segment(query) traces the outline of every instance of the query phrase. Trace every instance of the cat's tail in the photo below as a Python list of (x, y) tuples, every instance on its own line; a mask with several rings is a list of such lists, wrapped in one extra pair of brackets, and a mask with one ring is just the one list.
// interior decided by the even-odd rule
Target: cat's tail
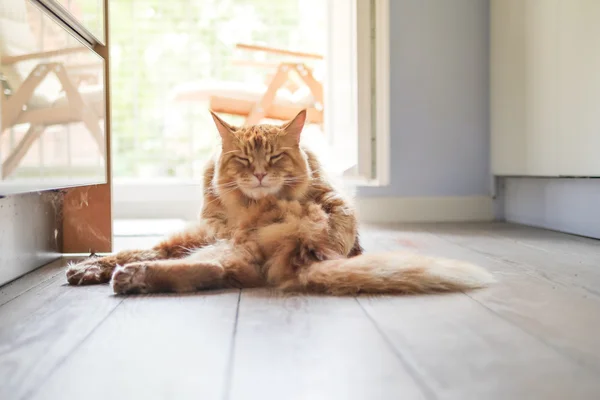
[(475, 265), (460, 261), (400, 252), (393, 253), (365, 254), (351, 258), (330, 260), (315, 263), (301, 271), (296, 282), (289, 285), (288, 289), (296, 289), (337, 294), (378, 293), (402, 293), (411, 294), (460, 291), (484, 287), (493, 282), (494, 278), (489, 272)]

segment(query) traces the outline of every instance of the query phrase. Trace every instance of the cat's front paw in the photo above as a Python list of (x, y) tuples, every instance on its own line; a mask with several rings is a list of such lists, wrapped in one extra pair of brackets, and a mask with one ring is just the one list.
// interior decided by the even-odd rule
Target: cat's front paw
[(337, 259), (341, 257), (339, 254), (325, 246), (314, 243), (305, 243), (298, 246), (295, 253), (291, 257), (290, 264), (297, 269), (317, 262), (334, 259)]
[(146, 282), (146, 275), (147, 265), (144, 263), (133, 263), (123, 266), (117, 266), (112, 276), (110, 284), (115, 294), (124, 294), (147, 293), (148, 289)]
[(299, 257), (307, 261), (323, 261), (327, 259), (327, 252), (325, 249), (321, 249), (316, 246), (307, 245), (309, 246), (304, 246), (300, 248), (299, 253)]
[(66, 273), (67, 280), (70, 285), (88, 285), (108, 282), (110, 275), (107, 276), (106, 269), (99, 263), (94, 262), (94, 259), (90, 259), (76, 264), (72, 264), (68, 266)]

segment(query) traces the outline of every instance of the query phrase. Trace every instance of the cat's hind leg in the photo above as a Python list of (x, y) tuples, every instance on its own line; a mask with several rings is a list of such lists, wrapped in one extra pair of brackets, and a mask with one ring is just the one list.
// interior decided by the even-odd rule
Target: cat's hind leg
[(140, 261), (117, 267), (112, 277), (111, 284), (113, 291), (117, 294), (176, 292), (191, 292), (205, 289), (231, 287), (253, 287), (262, 285), (264, 281), (259, 271), (259, 260), (256, 252), (246, 246), (234, 246), (230, 241), (221, 241), (212, 245), (201, 248), (184, 258), (172, 260)]
[(113, 272), (118, 265), (124, 265), (137, 262), (182, 258), (199, 248), (215, 242), (215, 239), (211, 229), (204, 225), (198, 224), (167, 238), (151, 249), (145, 250), (127, 250), (119, 252), (113, 255), (102, 257), (92, 257), (71, 265), (67, 269), (66, 276), (70, 285), (85, 285), (106, 283), (110, 281)]

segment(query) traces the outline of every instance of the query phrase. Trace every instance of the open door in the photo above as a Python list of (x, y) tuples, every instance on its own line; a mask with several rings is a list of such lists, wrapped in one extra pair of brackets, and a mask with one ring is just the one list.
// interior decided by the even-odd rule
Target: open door
[(334, 171), (341, 174), (348, 180), (357, 184), (384, 185), (388, 183), (389, 173), (389, 36), (388, 0), (328, 0), (328, 33), (325, 96), (325, 128), (336, 159)]

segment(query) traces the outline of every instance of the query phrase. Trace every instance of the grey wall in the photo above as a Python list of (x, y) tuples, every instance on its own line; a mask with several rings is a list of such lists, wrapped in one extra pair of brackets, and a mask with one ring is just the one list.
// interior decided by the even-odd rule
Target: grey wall
[(359, 188), (358, 196), (457, 196), (488, 195), (490, 190), (489, 160), (489, 0), (391, 0), (390, 5), (391, 67), (391, 186), (379, 188)]
[(61, 247), (61, 225), (60, 211), (62, 207), (62, 195), (52, 192), (40, 194), (36, 193), (12, 196), (0, 198), (0, 285), (8, 282), (59, 257), (59, 251)]
[(518, 178), (502, 178), (499, 185), (499, 196), (497, 202), (501, 207), (502, 217), (507, 221), (551, 229), (600, 239), (600, 179)]

